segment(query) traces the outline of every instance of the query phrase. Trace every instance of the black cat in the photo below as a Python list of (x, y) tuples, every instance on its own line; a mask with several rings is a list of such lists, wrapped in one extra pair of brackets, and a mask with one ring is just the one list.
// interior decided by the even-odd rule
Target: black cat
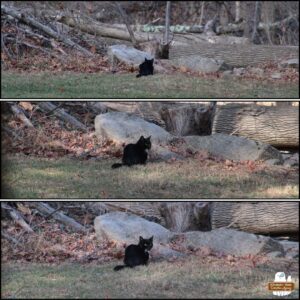
[(148, 265), (149, 255), (148, 251), (153, 247), (153, 235), (152, 237), (148, 239), (144, 239), (144, 238), (140, 236), (138, 245), (130, 244), (125, 250), (124, 265), (117, 265), (113, 270), (118, 271), (126, 267), (128, 267), (132, 268), (139, 265)]
[(139, 65), (139, 74), (136, 75), (136, 77), (146, 76), (149, 75), (153, 75), (154, 68), (153, 65), (154, 59), (147, 60), (149, 59), (145, 58), (145, 61)]
[(146, 164), (146, 162), (148, 155), (146, 149), (150, 149), (151, 147), (151, 142), (150, 140), (151, 136), (147, 137), (149, 138), (144, 138), (142, 135), (136, 144), (129, 144), (125, 146), (123, 153), (122, 163), (116, 163), (112, 165), (112, 168), (116, 168), (120, 167), (124, 165), (130, 166), (136, 164)]

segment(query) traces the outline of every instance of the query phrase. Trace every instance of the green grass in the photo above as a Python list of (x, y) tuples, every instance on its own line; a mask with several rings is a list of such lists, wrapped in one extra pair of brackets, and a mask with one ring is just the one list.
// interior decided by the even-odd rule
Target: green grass
[(131, 167), (124, 167), (117, 169), (111, 169), (111, 164), (118, 161), (109, 159), (94, 161), (82, 161), (67, 158), (53, 159), (38, 158), (21, 155), (12, 155), (2, 158), (2, 196), (6, 198), (130, 198), (177, 198), (181, 199), (190, 198), (299, 198), (299, 176), (298, 172), (283, 174), (276, 167), (254, 172), (247, 170), (246, 167), (236, 170), (227, 170), (222, 163), (210, 161), (204, 166), (196, 160), (191, 159), (172, 163), (160, 162), (149, 162), (146, 166), (138, 165)]
[(238, 79), (207, 79), (180, 74), (170, 75), (157, 74), (153, 76), (138, 78), (133, 74), (89, 74), (67, 73), (54, 74), (52, 73), (42, 73), (32, 74), (22, 73), (2, 72), (1, 89), (1, 98), (8, 98), (96, 98), (98, 99), (109, 98), (193, 98), (197, 99), (204, 98), (265, 98), (298, 98), (299, 94), (299, 88), (297, 83), (290, 83), (286, 84), (278, 83), (263, 83), (259, 81), (254, 81)]
[[(219, 261), (218, 265), (207, 263), (197, 257), (193, 257), (181, 262), (153, 262), (147, 266), (140, 266), (133, 269), (127, 269), (117, 272), (112, 271), (117, 262), (112, 262), (101, 265), (85, 265), (74, 263), (66, 263), (58, 265), (38, 264), (6, 263), (2, 265), (1, 272), (2, 283), (1, 288), (1, 298), (88, 298), (92, 299), (107, 298), (159, 298), (256, 298), (279, 298), (267, 290), (267, 283), (274, 280), (274, 275), (278, 270), (275, 264), (269, 266), (261, 265), (254, 268), (223, 265)], [(297, 299), (299, 295), (299, 275), (295, 272), (291, 275), (296, 282), (296, 291), (283, 298)]]

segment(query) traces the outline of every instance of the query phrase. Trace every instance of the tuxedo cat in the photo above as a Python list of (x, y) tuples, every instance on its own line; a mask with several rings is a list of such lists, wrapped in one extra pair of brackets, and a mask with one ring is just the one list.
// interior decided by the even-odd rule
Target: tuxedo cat
[(139, 265), (148, 265), (149, 255), (148, 251), (153, 247), (153, 235), (152, 237), (148, 239), (144, 239), (144, 238), (140, 236), (138, 245), (130, 244), (125, 250), (124, 265), (117, 265), (113, 270), (118, 271), (126, 267), (128, 267), (132, 268)]
[(154, 59), (147, 60), (149, 59), (145, 58), (145, 61), (139, 65), (139, 74), (136, 75), (137, 78), (142, 76), (153, 75), (154, 68), (153, 65)]
[(151, 142), (150, 140), (151, 136), (147, 137), (149, 138), (144, 138), (142, 135), (136, 144), (129, 144), (125, 146), (123, 153), (122, 163), (116, 163), (112, 165), (112, 168), (116, 168), (120, 167), (124, 165), (130, 166), (136, 164), (146, 164), (146, 159), (147, 161), (148, 154), (146, 150), (151, 148)]

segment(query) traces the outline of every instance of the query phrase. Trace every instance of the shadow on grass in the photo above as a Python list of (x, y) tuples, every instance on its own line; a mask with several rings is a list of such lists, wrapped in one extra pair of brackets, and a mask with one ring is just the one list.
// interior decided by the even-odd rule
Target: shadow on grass
[[(214, 259), (214, 264), (209, 263), (206, 259), (192, 256), (185, 260), (181, 261), (153, 263), (133, 269), (126, 269), (119, 272), (114, 272), (113, 267), (117, 262), (106, 263), (101, 265), (90, 264), (86, 265), (75, 263), (62, 263), (58, 265), (27, 263), (4, 263), (2, 270), (2, 286), (1, 297), (6, 298), (53, 298), (125, 298), (214, 298), (275, 298), (266, 288), (268, 282), (274, 280), (274, 274), (279, 270), (275, 261), (273, 265), (259, 265), (255, 268), (245, 266), (231, 266), (222, 259)], [(297, 281), (295, 285), (299, 285), (299, 271), (293, 271), (293, 279)], [(286, 298), (297, 298), (300, 292), (296, 291)], [(293, 262), (294, 266), (298, 262)]]
[(193, 198), (230, 198), (234, 199), (247, 198), (297, 198), (299, 193), (298, 174), (291, 177), (269, 172), (250, 173), (245, 170), (241, 172), (219, 170), (216, 164), (206, 167), (197, 165), (197, 161), (189, 160), (184, 164), (150, 163), (144, 166), (123, 167), (115, 170), (111, 169), (112, 160), (92, 161), (81, 161), (66, 159), (48, 160), (28, 157), (24, 156), (20, 158), (8, 159), (2, 166), (2, 197), (7, 198), (103, 198), (107, 199), (162, 198), (178, 199)]

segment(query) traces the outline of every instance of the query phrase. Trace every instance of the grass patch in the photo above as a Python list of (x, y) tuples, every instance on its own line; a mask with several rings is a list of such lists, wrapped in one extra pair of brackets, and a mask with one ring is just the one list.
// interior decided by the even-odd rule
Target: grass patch
[(275, 98), (299, 98), (299, 88), (297, 83), (291, 83), (285, 84), (281, 83), (254, 81), (243, 79), (208, 79), (180, 74), (170, 75), (157, 74), (152, 76), (136, 78), (134, 74), (101, 74), (63, 73), (58, 74), (48, 73), (41, 73), (33, 74), (22, 73), (2, 72), (1, 89), (1, 98), (96, 98), (98, 99), (109, 98), (193, 98), (197, 99), (204, 98), (262, 98), (266, 99)]
[(156, 162), (149, 163), (145, 166), (139, 165), (131, 167), (124, 167), (117, 169), (111, 169), (111, 165), (118, 160), (109, 159), (97, 161), (82, 161), (67, 158), (55, 159), (36, 158), (23, 155), (12, 155), (2, 158), (2, 196), (8, 198), (105, 198), (109, 199), (120, 198), (177, 198), (181, 199), (188, 198), (299, 198), (299, 174), (295, 172), (283, 173), (275, 167), (256, 172), (252, 172), (246, 169), (230, 170), (225, 169), (221, 163), (210, 162), (205, 166), (201, 165), (198, 160), (192, 159), (174, 163)]
[[(92, 299), (107, 298), (155, 298), (159, 299), (166, 298), (268, 298), (279, 298), (267, 290), (267, 283), (274, 280), (274, 276), (278, 269), (277, 264), (271, 265), (260, 265), (254, 268), (222, 265), (220, 260), (217, 265), (195, 257), (191, 257), (181, 262), (153, 262), (147, 266), (140, 266), (133, 269), (127, 269), (117, 272), (112, 271), (117, 262), (112, 262), (101, 265), (83, 265), (75, 263), (66, 263), (58, 265), (36, 264), (6, 263), (2, 265), (1, 272), (2, 283), (1, 290), (1, 298), (88, 298)], [(291, 275), (296, 282), (296, 291), (283, 298), (297, 299), (299, 295), (299, 275), (297, 271)]]

